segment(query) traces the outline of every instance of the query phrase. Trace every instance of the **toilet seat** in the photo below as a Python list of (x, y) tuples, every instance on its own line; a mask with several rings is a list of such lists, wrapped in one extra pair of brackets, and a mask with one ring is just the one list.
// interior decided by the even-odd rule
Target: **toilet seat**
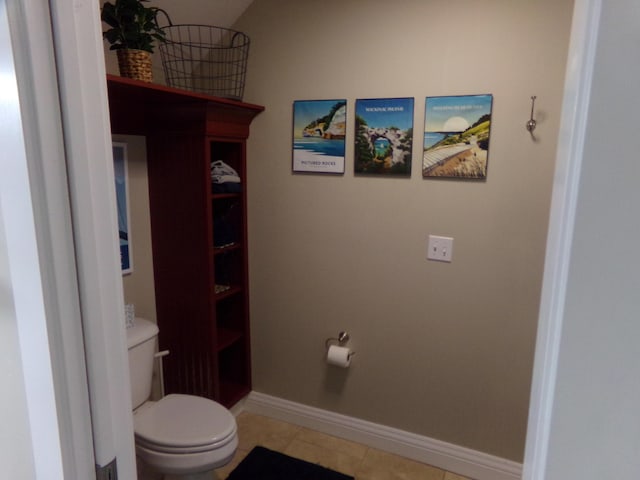
[(183, 454), (204, 452), (219, 449), (235, 440), (237, 429), (235, 419), (227, 409), (214, 401), (201, 397), (177, 394), (170, 394), (153, 404), (141, 410), (134, 415), (134, 428), (137, 445), (145, 449), (172, 454)]

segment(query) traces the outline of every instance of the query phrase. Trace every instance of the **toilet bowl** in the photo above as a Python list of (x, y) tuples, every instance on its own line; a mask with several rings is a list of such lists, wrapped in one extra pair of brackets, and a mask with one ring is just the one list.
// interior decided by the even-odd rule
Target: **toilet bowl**
[(217, 468), (229, 462), (234, 454), (238, 444), (236, 423), (233, 417), (225, 408), (213, 401), (195, 396), (171, 394), (156, 402), (144, 405), (134, 413), (134, 429), (137, 456), (148, 465), (160, 472), (171, 474), (192, 474)]
[(226, 408), (214, 401), (206, 398), (180, 394), (170, 394), (155, 402), (148, 400), (151, 393), (151, 379), (155, 346), (158, 330), (157, 326), (147, 320), (136, 318), (135, 325), (127, 330), (132, 393), (134, 409), (134, 425), (136, 456), (155, 472), (180, 478), (197, 478), (228, 463), (234, 456), (238, 443), (236, 422), (234, 417)]

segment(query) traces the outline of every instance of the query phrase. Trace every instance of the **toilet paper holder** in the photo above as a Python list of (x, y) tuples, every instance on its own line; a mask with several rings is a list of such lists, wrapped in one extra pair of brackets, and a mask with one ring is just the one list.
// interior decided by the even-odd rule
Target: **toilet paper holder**
[(345, 368), (349, 367), (351, 358), (357, 353), (344, 346), (350, 339), (350, 335), (344, 331), (340, 331), (337, 338), (331, 337), (326, 339), (325, 343), (327, 354), (327, 359), (328, 363)]
[[(350, 340), (350, 335), (345, 331), (340, 331), (337, 338), (333, 337), (327, 338), (325, 342), (326, 349), (328, 350), (332, 343), (335, 342), (341, 346), (342, 346)], [(356, 352), (352, 352), (353, 355)]]

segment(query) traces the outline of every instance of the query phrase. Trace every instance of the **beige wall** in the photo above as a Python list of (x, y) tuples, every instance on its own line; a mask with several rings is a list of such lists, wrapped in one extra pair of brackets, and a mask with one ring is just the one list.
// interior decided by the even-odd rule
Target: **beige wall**
[[(250, 264), (254, 390), (391, 426), (518, 461), (522, 460), (549, 204), (572, 5), (571, 0), (399, 1), (364, 0), (312, 2), (307, 0), (260, 0), (249, 7), (236, 26), (252, 39), (245, 100), (267, 106), (253, 124), (248, 147)], [(421, 147), (425, 96), (492, 93), (495, 97), (487, 180), (483, 182), (421, 179)], [(353, 175), (353, 123), (355, 98), (415, 96), (415, 134), (413, 170), (411, 179), (362, 177)], [(348, 102), (347, 163), (345, 176), (295, 175), (291, 173), (291, 113), (293, 100), (347, 98)], [(323, 361), (325, 339), (342, 330), (348, 330), (357, 354), (350, 370), (331, 369)], [(450, 265), (425, 261), (426, 239), (430, 233), (455, 237), (454, 258)], [(531, 95), (537, 95), (536, 114), (538, 121), (535, 142), (524, 128), (529, 116)]]
[(114, 134), (113, 141), (127, 143), (129, 209), (130, 217), (130, 248), (133, 268), (132, 273), (123, 276), (124, 301), (135, 305), (136, 315), (156, 322), (155, 295), (153, 273), (148, 187), (145, 137)]

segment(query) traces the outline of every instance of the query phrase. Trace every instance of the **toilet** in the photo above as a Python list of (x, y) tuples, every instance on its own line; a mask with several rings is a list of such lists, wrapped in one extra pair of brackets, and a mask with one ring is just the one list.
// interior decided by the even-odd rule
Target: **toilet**
[(170, 394), (155, 402), (149, 400), (151, 395), (153, 365), (154, 361), (158, 328), (155, 324), (146, 319), (136, 318), (133, 326), (127, 329), (127, 337), (133, 410), (136, 456), (151, 469), (170, 478), (194, 480), (203, 478), (211, 478), (211, 471), (230, 462), (234, 455), (238, 444), (236, 419), (226, 408), (214, 401), (201, 397), (179, 394)]

